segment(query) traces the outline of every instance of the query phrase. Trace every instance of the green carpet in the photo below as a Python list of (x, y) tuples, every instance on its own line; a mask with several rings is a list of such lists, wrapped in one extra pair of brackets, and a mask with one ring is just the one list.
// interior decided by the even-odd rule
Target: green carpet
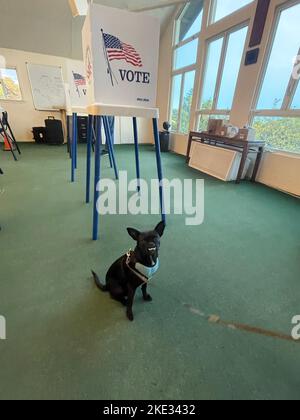
[[(135, 323), (128, 322), (122, 307), (94, 287), (89, 270), (94, 269), (103, 277), (112, 262), (133, 245), (126, 231), (127, 225), (143, 229), (152, 228), (159, 220), (154, 216), (105, 216), (101, 222), (101, 241), (91, 242), (91, 207), (84, 203), (85, 177), (85, 150), (80, 148), (78, 179), (73, 186), (69, 181), (69, 162), (65, 149), (24, 145), (22, 159), (15, 164), (9, 154), (0, 152), (0, 166), (6, 173), (0, 177), (0, 313), (7, 319), (7, 341), (0, 341), (0, 399), (300, 399), (300, 344), (235, 330), (209, 322), (201, 313), (218, 315), (224, 320), (253, 326), (291, 335), (291, 318), (300, 312), (299, 216), (300, 204), (298, 200), (258, 184), (244, 183), (239, 186), (223, 183), (205, 176), (205, 223), (197, 227), (185, 227), (183, 216), (170, 216), (161, 251), (161, 268), (151, 287), (153, 303), (144, 303), (139, 294), (134, 305)], [(165, 175), (169, 178), (196, 178), (202, 175), (186, 166), (182, 157), (168, 154), (163, 156)], [(134, 177), (134, 149), (130, 146), (116, 148), (119, 167)], [(142, 147), (142, 175), (148, 179), (155, 173), (155, 156), (151, 147)], [(106, 158), (102, 174), (112, 177)]]

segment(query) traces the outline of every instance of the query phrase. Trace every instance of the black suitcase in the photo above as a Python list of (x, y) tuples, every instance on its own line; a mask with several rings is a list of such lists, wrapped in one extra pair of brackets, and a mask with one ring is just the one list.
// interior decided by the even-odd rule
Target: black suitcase
[(87, 143), (87, 139), (88, 123), (88, 117), (78, 117), (78, 142), (81, 143)]
[(49, 117), (47, 118), (49, 119), (45, 120), (46, 130), (46, 143), (50, 145), (60, 145), (64, 144), (64, 136), (62, 122), (59, 120), (57, 120), (53, 117)]
[(46, 142), (46, 132), (47, 132), (45, 127), (35, 127), (32, 129), (34, 141), (38, 144), (45, 144)]

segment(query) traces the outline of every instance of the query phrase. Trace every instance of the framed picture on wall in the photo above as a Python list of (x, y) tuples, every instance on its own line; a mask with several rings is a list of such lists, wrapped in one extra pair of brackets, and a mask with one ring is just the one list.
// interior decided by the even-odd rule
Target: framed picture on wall
[(22, 101), (22, 96), (17, 69), (13, 67), (6, 68), (0, 68), (0, 100), (18, 101)]

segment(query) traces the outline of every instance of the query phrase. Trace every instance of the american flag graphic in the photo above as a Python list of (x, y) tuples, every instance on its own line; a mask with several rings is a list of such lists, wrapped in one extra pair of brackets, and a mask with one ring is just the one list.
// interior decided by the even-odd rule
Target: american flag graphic
[(85, 77), (78, 73), (73, 73), (74, 79), (74, 80), (76, 87), (82, 86), (86, 86), (86, 82)]
[(141, 67), (143, 66), (141, 57), (137, 52), (134, 47), (128, 44), (124, 43), (118, 38), (114, 36), (109, 34), (103, 33), (104, 41), (109, 61), (118, 60), (124, 60), (129, 63), (136, 67)]

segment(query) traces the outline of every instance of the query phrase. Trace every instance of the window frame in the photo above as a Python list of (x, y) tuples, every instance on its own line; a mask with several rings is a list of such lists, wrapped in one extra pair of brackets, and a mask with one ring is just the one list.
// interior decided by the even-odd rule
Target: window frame
[[(183, 98), (184, 82), (185, 74), (179, 73), (176, 74), (172, 74), (171, 81), (171, 91), (170, 102), (169, 119), (171, 123), (171, 132), (175, 132), (177, 133), (179, 132), (180, 122), (180, 117), (182, 109)], [(180, 95), (178, 111), (177, 124), (175, 131), (172, 127), (173, 106), (174, 92), (174, 81), (176, 76), (181, 76), (180, 87)]]
[[(249, 116), (249, 124), (252, 126), (256, 117), (300, 118), (300, 109), (292, 109), (290, 108), (300, 82), (300, 78), (295, 80), (292, 73), (288, 84), (282, 104), (281, 109), (257, 109), (258, 104), (267, 72), (269, 63), (273, 49), (276, 36), (280, 21), (281, 13), (286, 10), (300, 4), (300, 0), (291, 0), (288, 2), (277, 6), (275, 10), (270, 37), (267, 43), (265, 58), (259, 75), (259, 79), (255, 93), (251, 110)], [(299, 152), (278, 148), (274, 146), (268, 146), (268, 150), (277, 152), (281, 152), (292, 155), (299, 155)], [(299, 52), (300, 54), (300, 47)]]
[[(275, 40), (280, 21), (281, 14), (282, 12), (300, 4), (299, 0), (294, 0), (280, 5), (276, 8), (275, 15), (272, 25), (272, 29), (270, 38), (267, 44), (267, 48), (264, 62), (259, 77), (259, 81), (255, 93), (252, 107), (249, 119), (250, 123), (252, 124), (255, 117), (259, 116), (274, 117), (300, 117), (300, 109), (290, 109), (299, 84), (300, 83), (300, 79), (294, 79), (292, 71), (289, 82), (287, 86), (284, 98), (280, 109), (257, 109), (263, 86), (267, 73), (268, 67), (273, 50)], [(297, 54), (300, 55), (300, 46)]]
[(237, 9), (229, 14), (218, 20), (214, 20), (214, 17), (216, 13), (217, 3), (218, 0), (211, 0), (211, 5), (209, 13), (209, 25), (213, 25), (218, 24), (224, 20), (235, 14), (240, 12), (244, 9), (252, 6), (255, 0), (252, 0), (247, 4)]
[[(240, 30), (248, 27), (249, 32), (249, 19), (240, 23), (239, 24), (227, 29), (212, 37), (206, 39), (205, 44), (205, 52), (204, 65), (202, 73), (199, 93), (197, 106), (196, 113), (196, 127), (199, 127), (199, 122), (201, 115), (222, 115), (230, 117), (232, 109), (218, 109), (217, 105), (220, 94), (221, 85), (227, 56), (229, 41), (231, 34)], [(216, 41), (221, 38), (223, 38), (223, 42), (221, 54), (219, 64), (214, 96), (212, 108), (210, 110), (201, 108), (201, 104), (205, 81), (208, 61), (209, 47), (210, 43)], [(245, 43), (242, 56), (241, 61), (239, 72), (240, 72), (243, 60), (245, 53), (245, 49), (246, 43)]]
[[(181, 125), (182, 111), (184, 96), (185, 78), (187, 73), (195, 71), (195, 76), (193, 96), (193, 101), (194, 97), (198, 65), (198, 56), (200, 45), (200, 36), (203, 29), (204, 21), (204, 12), (202, 18), (201, 27), (199, 31), (193, 35), (182, 41), (178, 41), (178, 36), (179, 20), (182, 16), (184, 12), (189, 5), (188, 3), (181, 7), (177, 14), (175, 18), (173, 30), (172, 58), (171, 81), (171, 89), (169, 103), (169, 117), (170, 121), (172, 120), (173, 104), (173, 81), (175, 76), (180, 75), (182, 76), (181, 81), (180, 96), (180, 100), (178, 112), (178, 118), (177, 125), (176, 129), (172, 129), (172, 133), (183, 134), (188, 134), (181, 131)], [(195, 63), (190, 65), (185, 66), (175, 70), (176, 51), (180, 48), (194, 41), (194, 40), (198, 40), (196, 59)], [(189, 125), (191, 126), (191, 120)]]
[(20, 99), (12, 99), (6, 98), (0, 99), (1, 101), (10, 102), (23, 102), (23, 93), (21, 84), (18, 70), (17, 66), (12, 66), (8, 65), (4, 68), (3, 66), (2, 70), (13, 70), (16, 72), (18, 83), (20, 94)]
[(181, 7), (175, 18), (174, 30), (173, 37), (173, 41), (172, 45), (173, 49), (173, 54), (175, 49), (179, 48), (184, 45), (192, 41), (197, 38), (199, 38), (201, 31), (203, 23), (203, 16), (202, 19), (201, 26), (198, 32), (184, 40), (180, 41), (178, 41), (179, 37), (178, 36), (179, 30), (179, 26), (178, 24), (181, 18), (185, 11), (189, 6), (190, 5), (190, 1), (189, 0), (186, 4)]
[[(171, 85), (172, 89), (171, 94), (170, 108), (169, 113), (170, 117), (170, 121), (172, 120), (173, 104), (173, 81), (175, 76), (182, 75), (181, 79), (180, 98), (178, 112), (178, 118), (176, 130), (172, 129), (171, 132), (181, 134), (188, 134), (182, 131), (181, 130), (181, 125), (182, 111), (184, 99), (185, 79), (187, 73), (189, 73), (195, 71), (195, 78), (196, 80), (196, 73), (197, 75), (196, 66), (190, 66), (184, 69), (186, 69), (183, 73), (182, 71), (178, 72), (178, 71), (174, 74), (172, 74), (172, 81)], [(194, 81), (194, 90), (195, 88), (195, 80)], [(193, 97), (195, 93), (196, 92), (193, 92)]]
[(180, 49), (182, 47), (198, 39), (198, 43), (197, 50), (199, 47), (199, 33), (198, 36), (193, 36), (184, 41), (181, 42), (175, 46), (173, 46), (172, 53), (172, 74), (177, 72), (178, 73), (182, 73), (182, 71), (194, 67), (196, 67), (197, 63), (197, 55), (196, 58), (196, 62), (193, 64), (188, 65), (177, 69), (175, 69), (176, 57), (176, 51)]

